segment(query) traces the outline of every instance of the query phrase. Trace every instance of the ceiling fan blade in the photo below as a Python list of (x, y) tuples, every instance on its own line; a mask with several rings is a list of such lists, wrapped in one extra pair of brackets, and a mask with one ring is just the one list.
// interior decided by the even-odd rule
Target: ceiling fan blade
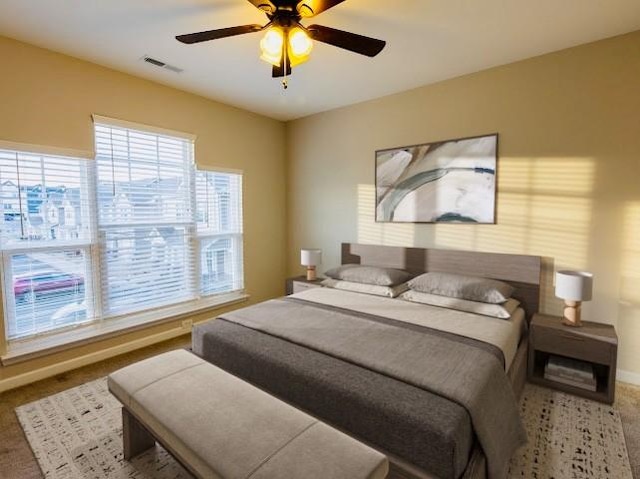
[(255, 24), (249, 25), (239, 26), (213, 30), (201, 32), (176, 36), (176, 39), (181, 42), (187, 44), (193, 44), (218, 39), (244, 34), (257, 32), (263, 29), (262, 25)]
[(366, 56), (373, 57), (380, 53), (384, 48), (387, 42), (324, 26), (318, 25), (312, 25), (307, 28), (312, 38), (317, 41), (325, 43)]
[(268, 14), (272, 14), (276, 12), (276, 7), (272, 1), (270, 0), (247, 0), (251, 3), (257, 8), (264, 12)]
[(301, 0), (296, 7), (298, 12), (302, 17), (309, 18), (317, 15), (345, 1), (346, 0)]

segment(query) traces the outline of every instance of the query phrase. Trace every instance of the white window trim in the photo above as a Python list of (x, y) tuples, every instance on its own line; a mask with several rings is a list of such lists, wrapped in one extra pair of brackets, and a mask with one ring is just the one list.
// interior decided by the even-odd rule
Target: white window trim
[[(197, 138), (197, 135), (188, 133), (139, 123), (97, 115), (98, 114), (93, 114), (92, 116), (94, 124), (133, 130), (137, 130), (154, 134), (176, 137), (194, 142)], [(95, 158), (95, 152), (93, 154)]]
[(39, 154), (62, 157), (93, 160), (96, 154), (92, 151), (77, 149), (57, 147), (23, 143), (0, 140), (0, 149), (7, 150), (12, 150), (27, 153)]
[[(7, 344), (7, 352), (0, 357), (1, 362), (5, 366), (33, 359), (116, 336), (189, 317), (195, 314), (207, 312), (250, 300), (250, 296), (243, 291), (236, 291), (206, 297), (152, 310), (110, 318), (106, 321), (98, 320), (74, 326), (51, 333), (46, 333), (21, 340), (13, 340)], [(191, 323), (183, 323), (186, 335), (191, 329)]]
[(223, 173), (234, 174), (239, 175), (244, 177), (244, 170), (238, 169), (219, 167), (204, 165), (198, 165), (196, 159), (196, 170), (199, 171), (209, 172), (216, 173)]

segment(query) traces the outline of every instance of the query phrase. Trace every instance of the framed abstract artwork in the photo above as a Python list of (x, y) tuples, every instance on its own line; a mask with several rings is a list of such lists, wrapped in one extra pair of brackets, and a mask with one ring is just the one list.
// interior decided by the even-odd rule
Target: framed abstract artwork
[(496, 178), (498, 151), (498, 134), (465, 138), (376, 151), (376, 222), (441, 223), (469, 223), (494, 224), (496, 204)]

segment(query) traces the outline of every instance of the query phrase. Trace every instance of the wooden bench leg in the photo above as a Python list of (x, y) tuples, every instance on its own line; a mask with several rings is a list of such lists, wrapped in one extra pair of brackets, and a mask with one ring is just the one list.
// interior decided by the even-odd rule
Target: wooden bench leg
[(123, 447), (124, 459), (128, 461), (143, 452), (149, 449), (155, 445), (155, 439), (139, 421), (124, 407), (122, 409), (123, 435)]

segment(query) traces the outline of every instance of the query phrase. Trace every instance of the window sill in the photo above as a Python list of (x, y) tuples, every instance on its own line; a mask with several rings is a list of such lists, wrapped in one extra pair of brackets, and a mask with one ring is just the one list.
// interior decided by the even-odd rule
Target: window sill
[[(14, 364), (103, 340), (120, 335), (184, 318), (201, 313), (243, 302), (249, 300), (249, 295), (243, 292), (231, 293), (145, 312), (132, 314), (121, 317), (97, 321), (68, 330), (43, 336), (22, 340), (16, 340), (7, 344), (7, 352), (0, 359), (3, 366)], [(183, 324), (186, 334), (191, 331), (191, 323)]]

